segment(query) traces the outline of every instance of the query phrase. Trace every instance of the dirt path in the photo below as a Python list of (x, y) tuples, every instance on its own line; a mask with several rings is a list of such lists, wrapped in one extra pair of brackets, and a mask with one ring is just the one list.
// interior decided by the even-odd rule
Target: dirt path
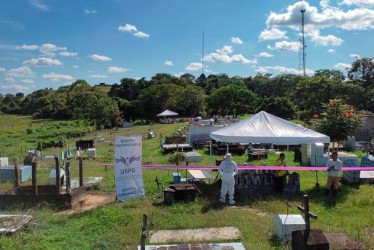
[(104, 193), (90, 193), (86, 194), (84, 199), (80, 202), (80, 204), (75, 207), (71, 209), (65, 210), (55, 214), (62, 215), (70, 215), (85, 212), (100, 206), (108, 204), (114, 202), (116, 198), (116, 196), (114, 192), (106, 192)]

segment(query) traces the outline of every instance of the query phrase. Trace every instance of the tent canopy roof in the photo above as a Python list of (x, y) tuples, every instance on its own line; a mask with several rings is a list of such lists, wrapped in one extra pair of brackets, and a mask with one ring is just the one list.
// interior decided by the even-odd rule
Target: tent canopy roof
[(168, 110), (166, 110), (156, 116), (177, 116), (178, 114), (178, 113), (171, 111), (167, 109)]
[(210, 133), (211, 139), (222, 142), (231, 143), (263, 143), (286, 144), (300, 144), (304, 143), (308, 144), (313, 143), (330, 143), (330, 137), (293, 123), (263, 111), (262, 111), (249, 118), (238, 122), (232, 125)]

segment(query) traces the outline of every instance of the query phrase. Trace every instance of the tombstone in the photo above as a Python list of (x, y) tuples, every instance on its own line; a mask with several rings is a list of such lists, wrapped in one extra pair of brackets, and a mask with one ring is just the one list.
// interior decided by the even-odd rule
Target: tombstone
[(7, 166), (9, 165), (9, 162), (8, 157), (1, 157), (0, 160), (0, 167)]
[(348, 136), (348, 138), (344, 143), (344, 147), (346, 150), (351, 152), (356, 150), (356, 141), (354, 136)]
[(277, 214), (279, 215), (275, 215), (273, 220), (274, 226), (274, 234), (280, 239), (284, 242), (288, 242), (292, 240), (292, 232), (295, 231), (301, 230), (305, 230), (305, 222), (302, 216), (297, 214)]
[(317, 220), (317, 216), (309, 211), (309, 200), (308, 195), (304, 195), (303, 205), (296, 207), (304, 214), (305, 220), (305, 230), (292, 231), (292, 250), (309, 250), (313, 249), (320, 250), (329, 250), (329, 243), (326, 237), (322, 231), (317, 229), (310, 229), (310, 217)]
[[(52, 169), (49, 176), (49, 184), (52, 185), (56, 185), (56, 169)], [(65, 181), (65, 171), (62, 169), (60, 169), (60, 182), (62, 185)]]
[(87, 157), (90, 158), (96, 158), (96, 149), (94, 148), (90, 148), (88, 149), (87, 150)]

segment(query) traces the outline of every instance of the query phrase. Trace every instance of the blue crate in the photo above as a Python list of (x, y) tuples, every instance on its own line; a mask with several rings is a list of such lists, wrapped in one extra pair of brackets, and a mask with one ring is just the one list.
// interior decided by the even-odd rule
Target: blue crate
[[(15, 177), (14, 166), (5, 166), (7, 167), (2, 167), (0, 168), (1, 174), (1, 182), (14, 181), (15, 179)], [(32, 176), (32, 166), (23, 166), (19, 168), (20, 172), (20, 181), (23, 182), (30, 180)]]
[(180, 183), (181, 181), (181, 174), (179, 173), (173, 173), (173, 184)]

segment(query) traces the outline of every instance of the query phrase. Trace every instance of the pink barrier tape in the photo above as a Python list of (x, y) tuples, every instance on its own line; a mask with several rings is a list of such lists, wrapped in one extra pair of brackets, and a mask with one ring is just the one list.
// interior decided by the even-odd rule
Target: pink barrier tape
[[(297, 167), (293, 167), (271, 166), (238, 166), (238, 170), (277, 170), (300, 171), (325, 171), (328, 169), (325, 167), (307, 167), (303, 166)], [(195, 170), (217, 170), (219, 166), (186, 166), (166, 165), (142, 165), (142, 168), (147, 169), (181, 169), (186, 170), (184, 169)], [(374, 167), (343, 167), (342, 171), (374, 171)], [(115, 164), (105, 163), (91, 163), (89, 164), (85, 164), (85, 166), (104, 166), (113, 167)]]

